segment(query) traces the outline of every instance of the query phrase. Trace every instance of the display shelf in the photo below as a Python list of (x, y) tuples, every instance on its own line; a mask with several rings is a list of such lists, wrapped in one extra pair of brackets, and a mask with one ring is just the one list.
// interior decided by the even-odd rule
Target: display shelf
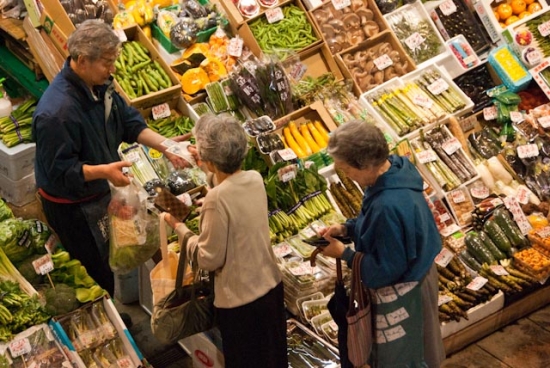
[(7, 74), (15, 81), (16, 81), (32, 95), (37, 98), (40, 98), (49, 85), (48, 81), (44, 79), (37, 81), (36, 78), (35, 73), (32, 71), (10, 52), (5, 45), (0, 45), (0, 60), (2, 60), (0, 67)]

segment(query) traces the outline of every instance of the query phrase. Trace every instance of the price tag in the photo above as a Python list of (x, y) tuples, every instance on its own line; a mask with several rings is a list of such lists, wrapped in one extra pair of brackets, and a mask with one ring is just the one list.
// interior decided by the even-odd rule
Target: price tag
[(531, 194), (530, 190), (524, 185), (519, 185), (517, 189), (516, 196), (516, 200), (521, 204), (526, 204), (529, 202), (529, 198)]
[(405, 39), (405, 42), (408, 47), (413, 51), (417, 49), (425, 40), (420, 33), (416, 32), (414, 32), (414, 33)]
[(519, 123), (523, 121), (524, 120), (523, 115), (521, 112), (515, 111), (511, 111), (510, 114), (510, 118), (512, 122)]
[(54, 265), (50, 254), (47, 254), (33, 261), (32, 264), (37, 274), (44, 275), (54, 270)]
[(546, 238), (550, 237), (550, 226), (546, 226), (541, 228), (536, 231), (537, 235), (541, 237), (542, 238)]
[(300, 62), (296, 62), (291, 68), (290, 72), (289, 73), (292, 78), (297, 81), (301, 80), (307, 70), (307, 66), (304, 63)]
[(509, 274), (503, 266), (499, 265), (491, 265), (490, 267), (491, 271), (497, 275), (506, 276), (504, 275), (509, 275)]
[(449, 155), (451, 155), (456, 152), (456, 151), (462, 147), (461, 144), (456, 137), (453, 137), (442, 144), (442, 147), (445, 152)]
[(446, 248), (442, 248), (442, 249), (439, 253), (435, 258), (435, 263), (444, 268), (448, 265), (453, 258), (454, 256), (452, 252)]
[(523, 235), (528, 234), (532, 227), (526, 217), (518, 202), (515, 197), (505, 197), (503, 202), (506, 207), (512, 214), (514, 220), (518, 226)]
[(294, 179), (295, 179), (296, 175), (294, 171), (288, 171), (290, 172), (285, 172), (285, 173), (281, 175), (281, 181), (284, 182), (288, 182)]
[(449, 302), (453, 300), (452, 297), (451, 297), (447, 295), (441, 295), (441, 293), (438, 297), (438, 306), (440, 306)]
[(439, 218), (440, 222), (446, 223), (445, 222), (451, 219), (449, 214), (448, 213), (444, 213), (440, 215), (439, 214)]
[(447, 0), (439, 6), (439, 8), (443, 14), (443, 15), (448, 16), (456, 12), (457, 10), (456, 4), (451, 0)]
[(317, 235), (314, 229), (313, 229), (309, 227), (305, 227), (301, 232), (305, 239), (311, 238), (317, 236)]
[(475, 128), (475, 124), (477, 123), (477, 116), (473, 115), (466, 118), (460, 120), (459, 123), (463, 132), (466, 132)]
[(537, 49), (535, 49), (526, 53), (525, 58), (531, 65), (535, 65), (539, 64), (542, 60), (543, 56), (539, 50)]
[(118, 359), (116, 363), (118, 367), (119, 368), (134, 368), (134, 366), (130, 358), (126, 356), (125, 357)]
[(119, 39), (121, 43), (128, 41), (127, 37), (123, 29), (113, 29), (113, 31), (115, 34)]
[(459, 204), (457, 203), (462, 203), (466, 201), (466, 198), (464, 192), (461, 190), (457, 190), (452, 192), (451, 193), (451, 197), (454, 203)]
[(273, 248), (275, 255), (279, 258), (283, 258), (283, 257), (292, 253), (292, 249), (288, 243), (284, 242), (283, 242), (274, 246)]
[(281, 20), (284, 19), (284, 15), (282, 10), (279, 6), (275, 8), (271, 8), (266, 10), (265, 13), (268, 23), (272, 24)]
[(455, 233), (460, 230), (460, 227), (457, 225), (453, 223), (452, 225), (446, 227), (440, 231), (440, 232), (443, 237), (447, 237)]
[(391, 58), (386, 54), (385, 54), (381, 56), (373, 60), (373, 61), (375, 65), (379, 70), (383, 70), (392, 65), (393, 65), (393, 62)]
[(171, 115), (171, 111), (169, 106), (168, 103), (162, 103), (164, 104), (157, 105), (153, 107), (152, 108), (152, 112), (153, 120), (157, 120), (168, 117)]
[(428, 86), (428, 89), (432, 94), (437, 95), (441, 94), (449, 88), (449, 86), (445, 80), (441, 78), (439, 78)]
[(475, 278), (466, 286), (468, 289), (476, 291), (481, 289), (488, 281), (489, 280), (485, 278), (480, 276), (478, 276)]
[(484, 118), (486, 121), (495, 120), (497, 117), (497, 111), (496, 106), (491, 106), (483, 109), (483, 114)]
[(474, 63), (477, 59), (478, 58), (474, 55), (469, 55), (463, 59), (464, 64), (466, 65)]
[(538, 29), (542, 37), (546, 37), (546, 36), (550, 35), (550, 21), (546, 21), (538, 26)]
[(302, 262), (299, 266), (293, 267), (289, 269), (292, 275), (297, 276), (307, 275), (311, 275), (319, 272), (319, 270), (318, 266), (316, 266), (312, 268), (310, 264), (306, 262)]
[(228, 56), (229, 55), (237, 58), (241, 57), (243, 49), (244, 42), (242, 38), (237, 36), (237, 37), (232, 38), (229, 42), (227, 49)]
[(539, 155), (538, 145), (534, 144), (528, 144), (526, 145), (521, 145), (517, 147), (517, 151), (519, 159), (526, 158), (535, 157)]
[(129, 153), (125, 156), (125, 160), (130, 162), (133, 163), (139, 162), (140, 160), (139, 154), (137, 152), (131, 151), (132, 152), (127, 152)]
[(295, 153), (292, 149), (288, 148), (287, 149), (279, 150), (277, 151), (280, 157), (285, 161), (290, 161), (296, 159), (297, 157)]
[(430, 162), (435, 161), (439, 158), (438, 157), (434, 151), (430, 149), (415, 153), (417, 154), (415, 154), (419, 162), (423, 164)]
[(544, 129), (550, 128), (550, 115), (546, 116), (543, 116), (538, 118), (538, 122), (542, 128), (546, 128)]
[(417, 105), (425, 108), (430, 109), (434, 103), (432, 99), (425, 95), (420, 94), (416, 94), (413, 98), (413, 102)]
[(31, 346), (29, 341), (28, 338), (20, 338), (22, 339), (17, 339), (11, 342), (8, 347), (9, 347), (10, 353), (13, 358), (19, 357), (19, 356), (30, 353), (31, 351)]
[(351, 5), (351, 1), (349, 0), (332, 0), (332, 3), (335, 9), (337, 10), (341, 10)]
[(490, 194), (490, 190), (484, 185), (478, 185), (480, 186), (473, 187), (470, 189), (470, 193), (474, 198), (479, 199), (483, 199), (487, 198)]

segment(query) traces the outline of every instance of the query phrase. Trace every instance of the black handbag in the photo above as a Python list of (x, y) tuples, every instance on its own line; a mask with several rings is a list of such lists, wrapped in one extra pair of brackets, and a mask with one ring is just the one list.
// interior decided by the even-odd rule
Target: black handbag
[(193, 281), (191, 285), (182, 286), (185, 272), (188, 265), (187, 254), (187, 243), (192, 233), (187, 233), (181, 244), (179, 260), (174, 290), (154, 305), (151, 320), (151, 329), (154, 336), (164, 344), (172, 344), (183, 338), (208, 330), (215, 326), (214, 291), (214, 273), (209, 273), (209, 280), (202, 280), (198, 275), (199, 271), (195, 261), (193, 264)]

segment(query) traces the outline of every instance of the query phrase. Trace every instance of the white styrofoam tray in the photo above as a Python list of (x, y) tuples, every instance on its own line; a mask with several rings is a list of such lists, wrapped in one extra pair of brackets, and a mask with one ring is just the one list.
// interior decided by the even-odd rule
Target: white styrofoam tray
[(12, 180), (17, 180), (21, 179), (34, 171), (34, 163), (36, 147), (35, 143), (24, 143), (8, 148), (0, 140), (0, 174), (5, 176)]
[(16, 206), (23, 206), (35, 200), (36, 196), (36, 187), (34, 171), (30, 171), (32, 172), (19, 180), (13, 180), (5, 176), (0, 174), (0, 196), (7, 202)]

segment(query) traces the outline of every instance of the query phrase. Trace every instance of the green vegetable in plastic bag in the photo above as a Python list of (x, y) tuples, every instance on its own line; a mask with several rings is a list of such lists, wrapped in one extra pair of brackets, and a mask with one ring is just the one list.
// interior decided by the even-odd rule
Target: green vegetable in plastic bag
[(10, 218), (0, 222), (0, 246), (12, 263), (16, 264), (21, 262), (35, 252), (32, 246), (31, 231), (30, 225), (21, 220), (13, 218)]
[(34, 249), (35, 253), (40, 254), (46, 254), (47, 252), (45, 245), (48, 240), (52, 234), (51, 230), (49, 228), (46, 224), (39, 220), (35, 219), (30, 219), (22, 221), (30, 226), (30, 232), (32, 244), (31, 245)]

